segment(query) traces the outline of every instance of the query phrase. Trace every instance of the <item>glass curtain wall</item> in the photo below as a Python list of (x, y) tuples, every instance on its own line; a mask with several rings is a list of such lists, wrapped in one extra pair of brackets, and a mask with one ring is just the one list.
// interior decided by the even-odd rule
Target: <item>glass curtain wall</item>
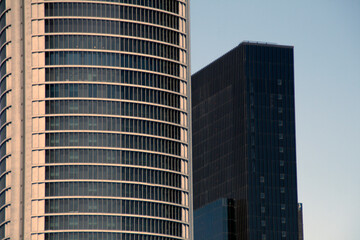
[(44, 215), (44, 236), (46, 240), (74, 239), (78, 240), (103, 239), (144, 240), (164, 240), (189, 238), (189, 194), (187, 168), (188, 164), (187, 147), (186, 75), (185, 14), (186, 2), (171, 0), (144, 1), (140, 0), (94, 1), (46, 1), (42, 3), (44, 14), (44, 61), (45, 143), (44, 182), (45, 186)]

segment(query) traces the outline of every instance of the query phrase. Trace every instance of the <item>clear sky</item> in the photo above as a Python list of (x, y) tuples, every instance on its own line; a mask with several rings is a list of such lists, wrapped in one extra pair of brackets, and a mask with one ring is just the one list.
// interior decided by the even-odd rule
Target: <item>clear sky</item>
[(295, 58), (296, 126), (298, 173), (298, 200), (304, 204), (304, 226), (305, 240), (360, 240), (360, 234), (360, 0), (190, 0), (191, 14), (191, 64), (193, 74), (197, 71), (236, 46), (243, 40), (268, 42), (294, 46)]

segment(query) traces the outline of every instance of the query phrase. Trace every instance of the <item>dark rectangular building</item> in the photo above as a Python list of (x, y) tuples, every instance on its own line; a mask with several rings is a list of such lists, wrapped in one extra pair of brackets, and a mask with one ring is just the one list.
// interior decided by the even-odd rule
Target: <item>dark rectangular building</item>
[(294, 72), (293, 47), (270, 44), (243, 42), (237, 47), (196, 73), (192, 77), (193, 145), (194, 205), (195, 210), (221, 198), (229, 198), (235, 201), (235, 213), (236, 225), (235, 230), (236, 239), (247, 240), (298, 239), (298, 218), (295, 133), (294, 88)]

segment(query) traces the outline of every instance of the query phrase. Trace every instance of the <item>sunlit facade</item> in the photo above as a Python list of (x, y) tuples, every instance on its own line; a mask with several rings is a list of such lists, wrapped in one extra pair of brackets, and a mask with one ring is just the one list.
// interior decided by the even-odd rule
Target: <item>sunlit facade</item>
[(180, 0), (105, 0), (79, 1), (2, 0), (0, 5), (1, 17), (1, 149), (0, 202), (1, 212), (0, 239), (59, 240), (63, 239), (82, 240), (158, 240), (191, 239), (191, 201), (190, 122), (188, 30), (188, 2)]

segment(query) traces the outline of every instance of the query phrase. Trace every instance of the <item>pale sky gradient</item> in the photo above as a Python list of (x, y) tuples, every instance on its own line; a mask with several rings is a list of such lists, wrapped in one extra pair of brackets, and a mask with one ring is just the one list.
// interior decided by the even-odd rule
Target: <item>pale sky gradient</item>
[(305, 240), (360, 240), (360, 234), (360, 0), (191, 0), (191, 46), (192, 72), (194, 73), (245, 40), (268, 42), (294, 46), (295, 58), (296, 124), (298, 173), (298, 200), (304, 204), (304, 224)]

